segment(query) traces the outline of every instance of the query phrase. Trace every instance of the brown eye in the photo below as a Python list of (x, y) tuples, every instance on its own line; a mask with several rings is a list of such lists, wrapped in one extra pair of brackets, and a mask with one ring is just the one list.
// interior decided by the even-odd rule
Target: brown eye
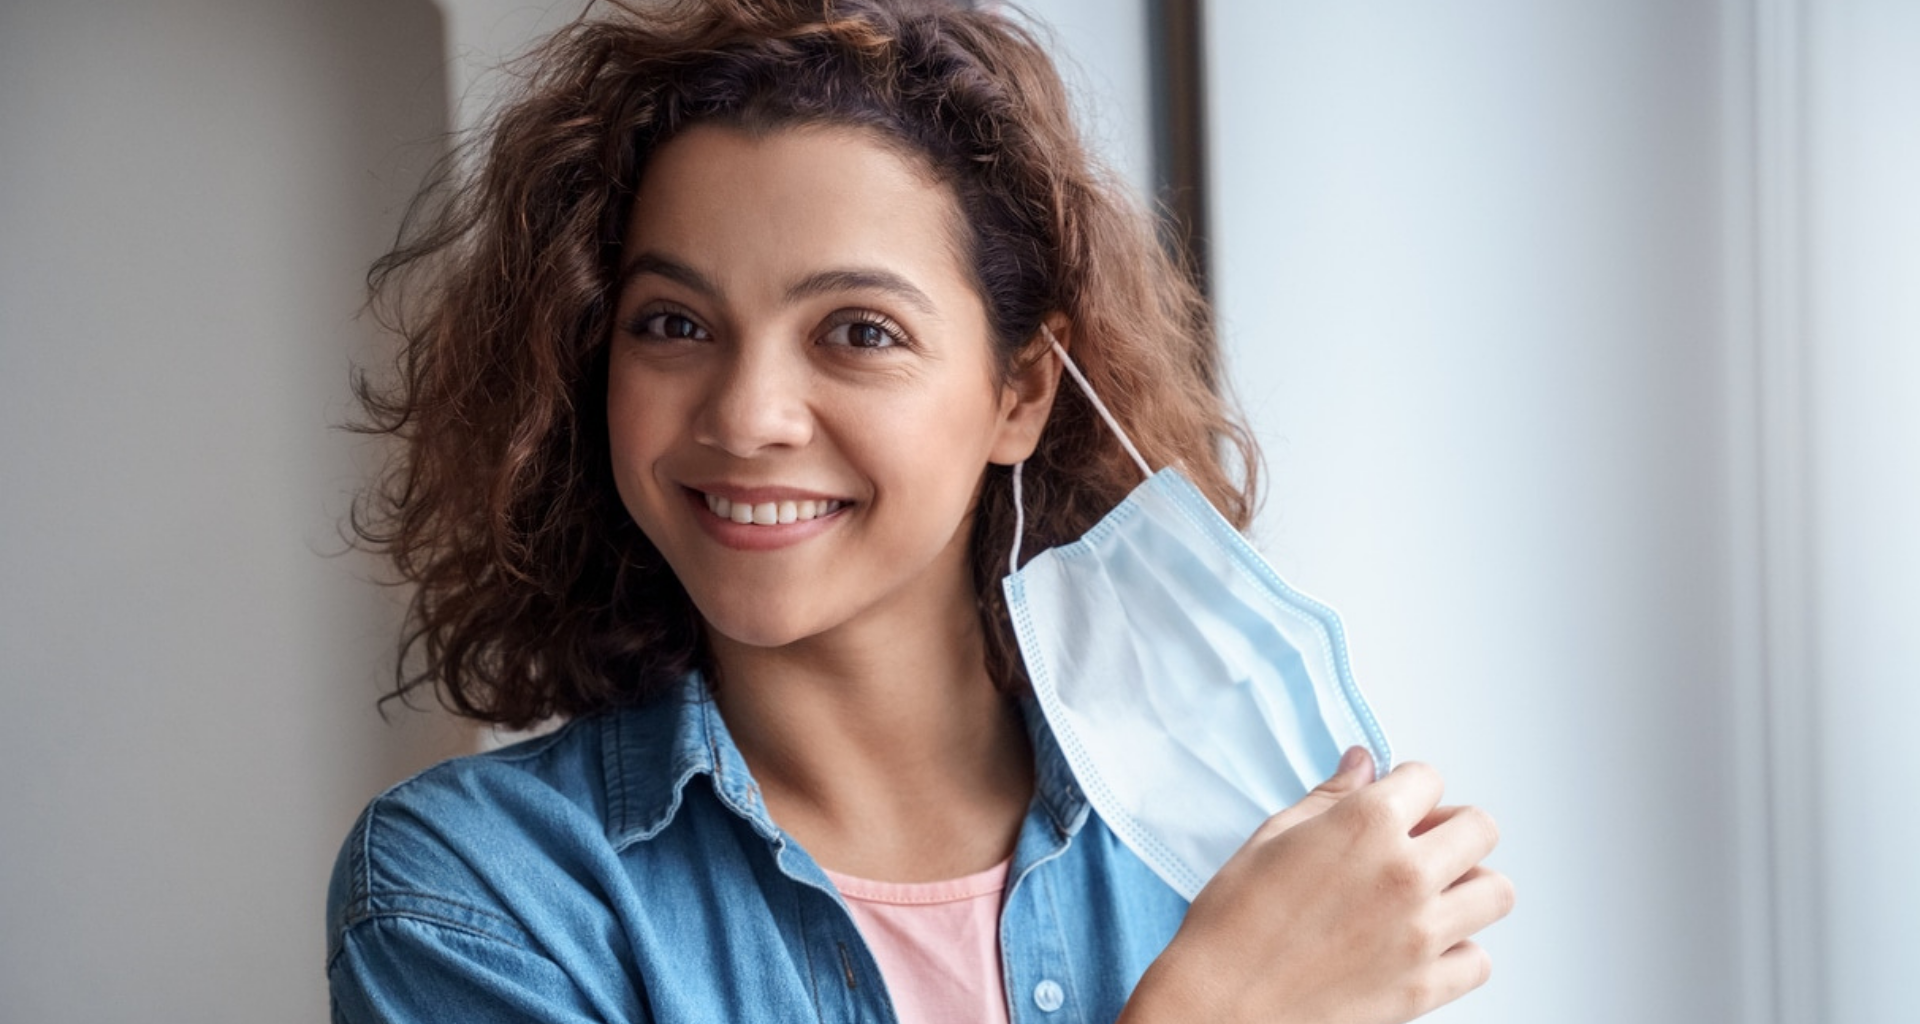
[(824, 337), (825, 343), (863, 350), (878, 350), (904, 345), (904, 339), (888, 325), (873, 321), (856, 319), (835, 325)]
[(663, 312), (642, 317), (633, 325), (632, 332), (638, 336), (674, 340), (706, 340), (709, 334), (694, 321), (685, 315), (669, 312)]

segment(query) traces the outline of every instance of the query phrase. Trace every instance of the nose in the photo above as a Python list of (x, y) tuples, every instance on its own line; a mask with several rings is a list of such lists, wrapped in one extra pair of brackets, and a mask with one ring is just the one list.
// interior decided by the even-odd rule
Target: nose
[(782, 448), (802, 447), (810, 440), (814, 422), (808, 400), (810, 372), (803, 359), (785, 351), (788, 345), (748, 343), (730, 346), (695, 417), (694, 434), (696, 441), (740, 458), (749, 458)]

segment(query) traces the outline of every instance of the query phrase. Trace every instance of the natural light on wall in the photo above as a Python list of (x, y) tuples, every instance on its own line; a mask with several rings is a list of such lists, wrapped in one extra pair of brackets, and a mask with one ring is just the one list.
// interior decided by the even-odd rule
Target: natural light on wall
[[(1920, 748), (1910, 738), (1920, 710), (1920, 130), (1920, 3), (1904, 0), (1217, 0), (1204, 4), (1209, 272), (1233, 379), (1267, 452), (1267, 500), (1256, 538), (1289, 580), (1343, 611), (1361, 681), (1401, 753), (1439, 766), (1455, 800), (1488, 807), (1506, 836), (1491, 862), (1518, 883), (1519, 909), (1485, 934), (1493, 982), (1430, 1019), (1489, 1024), (1866, 1024), (1920, 1020), (1912, 978), (1920, 945)], [(486, 71), (574, 14), (581, 0), (37, 0), (0, 4), (0, 669), (9, 702), (0, 740), (0, 1021), (325, 1020), (323, 888), (336, 845), (371, 794), (430, 758), (478, 741), (377, 717), (398, 627), (376, 565), (341, 552), (340, 519), (366, 458), (346, 433), (348, 361), (386, 346), (358, 309), (363, 278), (448, 129), (477, 122), (500, 80)], [(1155, 21), (1171, 0), (1032, 0), (1020, 6), (1051, 26), (1097, 145), (1143, 195), (1157, 188)]]
[(1920, 10), (1908, 3), (1211, 3), (1216, 290), (1241, 390), (1266, 442), (1272, 482), (1262, 535), (1283, 571), (1347, 612), (1359, 671), (1402, 748), (1448, 772), (1454, 797), (1490, 807), (1507, 836), (1495, 860), (1519, 884), (1520, 909), (1488, 934), (1496, 980), (1433, 1020), (1862, 1022), (1915, 1018), (1920, 1006), (1904, 979), (1920, 940), (1912, 801), (1920, 771), (1904, 729), (1920, 717), (1920, 605), (1907, 587), (1920, 563), (1920, 229)]

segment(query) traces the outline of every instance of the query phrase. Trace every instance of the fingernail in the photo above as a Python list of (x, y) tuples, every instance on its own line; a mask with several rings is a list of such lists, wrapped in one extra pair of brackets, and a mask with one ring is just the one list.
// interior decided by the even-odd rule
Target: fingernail
[(1364, 747), (1356, 745), (1347, 749), (1340, 760), (1336, 774), (1344, 774), (1356, 771), (1369, 760), (1370, 755)]

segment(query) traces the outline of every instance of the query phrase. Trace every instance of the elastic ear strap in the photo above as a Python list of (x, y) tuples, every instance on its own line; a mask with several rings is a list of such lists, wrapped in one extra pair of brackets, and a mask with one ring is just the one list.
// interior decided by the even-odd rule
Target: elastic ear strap
[(1047, 326), (1043, 324), (1041, 328), (1052, 348), (1062, 361), (1065, 368), (1099, 415), (1117, 438), (1145, 477), (1150, 478), (1153, 474), (1146, 461), (1106, 406), (1094, 392), (1089, 383), (1075, 363)]
[(1009, 558), (1009, 574), (1017, 573), (1019, 566), (1019, 559), (1024, 531), (1024, 507), (1022, 489), (1022, 472), (1024, 465), (1024, 459), (1013, 467), (1012, 482), (1012, 492), (1016, 515), (1016, 525), (1011, 552)]
[[(1041, 328), (1053, 351), (1061, 360), (1064, 367), (1098, 414), (1115, 435), (1145, 478), (1151, 478), (1154, 473), (1115, 418), (1095, 393), (1078, 367), (1048, 327), (1043, 324)], [(1024, 533), (1023, 460), (1013, 466), (1012, 481), (1012, 497), (1016, 515), (1015, 532), (1009, 558), (1009, 574), (1019, 572), (1019, 559)]]

